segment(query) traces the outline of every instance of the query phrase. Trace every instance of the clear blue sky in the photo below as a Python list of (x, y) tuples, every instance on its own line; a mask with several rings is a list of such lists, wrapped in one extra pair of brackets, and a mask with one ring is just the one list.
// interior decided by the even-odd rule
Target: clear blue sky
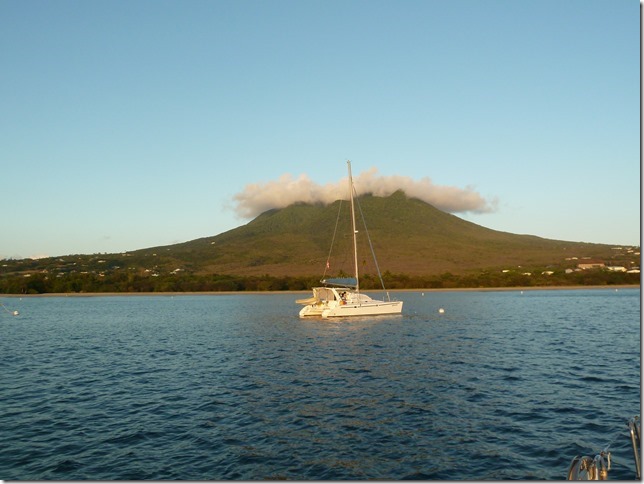
[(640, 243), (640, 3), (636, 0), (264, 0), (0, 1), (0, 206), (0, 258), (124, 251), (169, 244), (221, 233), (248, 222), (236, 214), (236, 197), (251, 184), (267, 184), (289, 173), (294, 178), (304, 175), (317, 184), (337, 183), (345, 174), (348, 158), (356, 175), (375, 167), (382, 177), (429, 178), (434, 185), (471, 190), (495, 204), (495, 212), (455, 214), (491, 229), (565, 240), (631, 245)]

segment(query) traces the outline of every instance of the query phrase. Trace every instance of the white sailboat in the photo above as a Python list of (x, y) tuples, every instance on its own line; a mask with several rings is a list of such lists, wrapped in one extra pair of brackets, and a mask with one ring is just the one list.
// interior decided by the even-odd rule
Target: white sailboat
[(387, 292), (387, 301), (374, 299), (360, 292), (358, 267), (357, 238), (354, 203), (354, 196), (355, 190), (352, 177), (350, 161), (347, 161), (348, 168), (349, 188), (353, 238), (353, 247), (354, 277), (339, 279), (324, 279), (320, 281), (324, 286), (312, 288), (313, 296), (309, 298), (295, 301), (304, 306), (299, 313), (300, 317), (320, 317), (324, 318), (358, 316), (387, 315), (398, 314), (402, 312), (403, 302), (391, 300)]

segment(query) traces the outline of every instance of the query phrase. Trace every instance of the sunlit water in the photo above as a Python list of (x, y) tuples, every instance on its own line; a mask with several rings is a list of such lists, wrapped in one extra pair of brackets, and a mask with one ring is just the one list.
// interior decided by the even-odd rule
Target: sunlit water
[(634, 465), (626, 421), (640, 412), (640, 289), (601, 290), (395, 293), (405, 304), (402, 316), (331, 321), (298, 319), (297, 294), (110, 297), (2, 298), (5, 307), (21, 312), (16, 318), (4, 310), (0, 316), (0, 478), (29, 480), (240, 479), (563, 479), (574, 455), (594, 455), (609, 444), (613, 457), (610, 479), (634, 479)]

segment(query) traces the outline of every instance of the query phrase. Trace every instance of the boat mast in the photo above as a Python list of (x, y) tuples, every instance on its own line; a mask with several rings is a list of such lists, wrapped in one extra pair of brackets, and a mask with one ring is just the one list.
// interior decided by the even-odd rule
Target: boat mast
[(349, 182), (350, 199), (351, 207), (352, 224), (353, 236), (354, 260), (354, 273), (356, 281), (356, 292), (359, 292), (359, 278), (358, 269), (357, 246), (357, 234), (355, 218), (354, 199), (353, 197), (354, 191), (351, 168), (351, 162), (347, 159)]

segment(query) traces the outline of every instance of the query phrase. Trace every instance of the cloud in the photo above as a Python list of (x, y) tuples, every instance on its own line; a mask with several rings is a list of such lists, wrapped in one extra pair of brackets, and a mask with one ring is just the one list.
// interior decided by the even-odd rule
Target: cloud
[[(388, 196), (398, 190), (402, 190), (410, 197), (419, 199), (449, 213), (469, 212), (478, 213), (488, 213), (496, 210), (497, 200), (488, 201), (471, 187), (462, 188), (436, 185), (427, 176), (417, 181), (405, 176), (379, 176), (376, 168), (372, 168), (352, 178), (358, 195), (369, 193), (382, 197)], [(253, 218), (269, 209), (283, 208), (297, 202), (329, 204), (339, 199), (348, 199), (347, 176), (336, 183), (321, 185), (314, 182), (304, 173), (295, 179), (291, 174), (284, 174), (276, 180), (260, 183), (249, 184), (239, 193), (233, 196), (235, 211), (241, 218)]]

